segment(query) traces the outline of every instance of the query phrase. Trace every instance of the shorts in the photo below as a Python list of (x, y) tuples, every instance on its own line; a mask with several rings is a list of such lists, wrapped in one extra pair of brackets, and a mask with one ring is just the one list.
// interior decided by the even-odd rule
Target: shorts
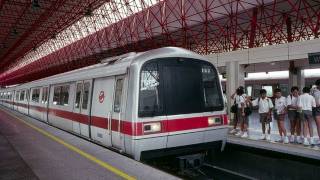
[(261, 113), (259, 114), (260, 116), (260, 123), (268, 123), (272, 122), (272, 118), (270, 116), (269, 118), (269, 113)]
[(316, 107), (312, 109), (313, 116), (315, 117), (320, 116), (320, 107)]
[(248, 124), (248, 117), (246, 116), (242, 116), (241, 108), (238, 108), (237, 112), (237, 116), (238, 120), (240, 123), (243, 122), (247, 124)]
[(288, 110), (288, 116), (289, 120), (294, 121), (296, 121), (300, 119), (300, 113), (296, 111), (298, 110)]
[(278, 121), (284, 121), (285, 119), (285, 114), (279, 114), (275, 113), (274, 115), (274, 119)]
[(301, 120), (302, 121), (309, 121), (313, 119), (313, 115), (312, 111), (304, 110), (303, 110), (301, 114), (301, 118), (300, 116)]

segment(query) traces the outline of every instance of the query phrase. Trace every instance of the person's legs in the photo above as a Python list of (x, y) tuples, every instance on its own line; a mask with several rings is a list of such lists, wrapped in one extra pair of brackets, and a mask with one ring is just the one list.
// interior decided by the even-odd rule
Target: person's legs
[(318, 136), (320, 139), (320, 114), (318, 115), (317, 113), (315, 120), (317, 128)]
[(310, 112), (308, 111), (303, 111), (303, 128), (304, 140), (303, 144), (307, 146), (311, 144), (309, 143), (308, 138), (311, 136), (309, 135), (313, 136), (309, 133), (311, 133), (310, 128), (310, 122), (309, 124), (310, 116)]
[(296, 122), (295, 119), (295, 111), (291, 110), (289, 110), (288, 113), (288, 117), (290, 121), (290, 129), (291, 135), (295, 135)]
[(243, 117), (240, 109), (239, 108), (237, 114), (238, 120), (239, 121), (237, 121), (240, 126), (240, 131), (235, 134), (237, 136), (241, 136), (243, 133)]
[(281, 137), (281, 139), (283, 135), (282, 132), (280, 121), (279, 119), (276, 120), (277, 122), (279, 134)]
[(270, 135), (271, 133), (271, 127), (270, 122), (269, 120), (266, 124), (268, 129), (267, 133)]
[(248, 117), (246, 116), (244, 117), (243, 118), (243, 132), (244, 132), (242, 136), (240, 137), (244, 138), (247, 138), (248, 136), (248, 128), (247, 130), (248, 126)]
[(301, 136), (301, 119), (298, 112), (297, 113), (295, 120), (296, 123), (295, 130), (297, 134), (297, 136)]
[(279, 121), (281, 129), (283, 136), (287, 136), (286, 130), (285, 127), (284, 120), (285, 116), (283, 115), (282, 114), (279, 118)]
[(234, 134), (232, 133), (236, 133), (237, 123), (238, 125), (238, 112), (236, 113), (234, 113), (233, 125), (233, 129), (228, 133)]
[(266, 129), (267, 115), (266, 113), (261, 113), (260, 116), (260, 121), (262, 130), (262, 134), (260, 138), (260, 139), (264, 140), (266, 137)]
[(313, 117), (312, 113), (308, 116), (307, 121), (308, 119), (308, 126), (310, 137), (310, 144), (315, 144), (313, 136), (313, 126), (312, 125)]
[(285, 127), (284, 120), (285, 116), (283, 115), (281, 115), (279, 119), (279, 124), (281, 128), (281, 129), (284, 139), (283, 138), (284, 143), (289, 143), (289, 139), (288, 139)]
[(297, 143), (302, 143), (301, 134), (301, 122), (302, 124), (301, 119), (302, 118), (298, 117), (296, 119), (296, 128), (297, 138), (296, 139)]

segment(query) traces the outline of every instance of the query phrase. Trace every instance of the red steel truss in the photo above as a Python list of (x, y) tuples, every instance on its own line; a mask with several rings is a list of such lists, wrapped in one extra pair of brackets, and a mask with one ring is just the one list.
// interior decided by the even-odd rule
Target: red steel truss
[[(86, 21), (78, 22), (74, 28), (69, 29), (70, 33), (51, 43), (43, 44), (43, 49), (51, 49), (50, 53), (33, 52), (34, 57), (27, 60), (19, 56), (23, 54), (18, 48), (8, 48), (12, 51), (5, 50), (5, 53), (0, 52), (1, 64), (12, 64), (6, 68), (1, 66), (0, 84), (6, 85), (24, 82), (63, 72), (96, 63), (103, 58), (132, 51), (143, 51), (165, 46), (177, 46), (187, 48), (202, 54), (206, 54), (285, 43), (295, 41), (300, 41), (318, 38), (320, 21), (320, 0), (314, 0), (161, 0), (113, 0), (105, 4), (91, 13)], [(44, 14), (48, 12), (42, 13), (44, 19), (51, 19)], [(8, 51), (12, 54), (9, 59)], [(51, 3), (52, 8), (57, 9)], [(51, 31), (49, 25), (47, 31)], [(38, 36), (42, 33), (34, 33)], [(30, 45), (30, 39), (26, 44)], [(18, 50), (21, 54), (14, 52)]]

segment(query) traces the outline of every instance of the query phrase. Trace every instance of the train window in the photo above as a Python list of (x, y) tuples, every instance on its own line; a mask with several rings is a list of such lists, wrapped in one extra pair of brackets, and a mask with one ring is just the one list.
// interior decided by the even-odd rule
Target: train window
[(31, 98), (32, 102), (39, 103), (40, 93), (40, 89), (32, 89), (31, 94)]
[(261, 89), (265, 89), (267, 91), (267, 95), (268, 97), (272, 97), (273, 95), (273, 87), (271, 86), (266, 85), (261, 87), (263, 88)]
[(252, 96), (252, 92), (253, 88), (252, 86), (247, 86), (246, 89), (246, 93), (248, 96)]
[(83, 83), (78, 83), (76, 89), (76, 97), (75, 104), (75, 108), (79, 109), (80, 108), (80, 104), (81, 94), (83, 87)]
[(117, 79), (116, 84), (115, 96), (114, 105), (114, 112), (120, 112), (121, 110), (121, 104), (123, 84), (123, 79)]
[(58, 86), (54, 87), (54, 91), (53, 104), (56, 105), (64, 106), (68, 106), (69, 96), (69, 90), (70, 86), (68, 85), (64, 85), (66, 86)]
[(171, 115), (207, 112), (219, 110), (223, 110), (224, 104), (218, 73), (211, 64), (205, 61), (187, 58), (167, 58), (163, 59), (158, 59), (150, 61), (142, 67), (140, 78), (139, 110), (139, 117), (144, 117), (160, 115)]
[(29, 89), (27, 89), (26, 92), (26, 100), (29, 101), (30, 93)]
[(24, 101), (25, 97), (25, 90), (24, 90), (20, 92), (20, 101)]
[(221, 90), (219, 86), (217, 86), (216, 82), (218, 81), (219, 83), (219, 77), (215, 76), (213, 67), (212, 66), (206, 65), (202, 65), (202, 82), (204, 97), (204, 104), (205, 108), (209, 108), (213, 107), (217, 104), (219, 104), (221, 100), (219, 94), (221, 94)]
[(151, 62), (143, 66), (141, 73), (140, 80), (140, 85), (139, 106), (139, 117), (148, 116), (160, 115), (161, 111), (160, 90), (160, 84), (159, 73), (158, 64), (155, 62)]
[(43, 104), (47, 104), (48, 102), (48, 87), (44, 87), (42, 90), (42, 98), (41, 103)]
[(19, 100), (20, 91), (16, 91), (16, 99), (15, 97), (16, 101), (20, 101)]
[(84, 85), (84, 87), (82, 101), (82, 109), (85, 109), (86, 110), (88, 106), (89, 96), (90, 86), (90, 82), (85, 82)]

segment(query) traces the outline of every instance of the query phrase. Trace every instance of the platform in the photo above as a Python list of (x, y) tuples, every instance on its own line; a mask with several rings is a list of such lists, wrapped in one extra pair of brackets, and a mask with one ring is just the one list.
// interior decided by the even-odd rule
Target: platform
[(92, 179), (96, 180), (105, 179), (167, 179), (178, 179), (178, 178), (166, 173), (151, 167), (103, 147), (71, 134), (21, 114), (0, 106), (0, 179), (50, 179), (54, 180), (59, 179), (77, 180), (86, 179)]
[[(262, 132), (261, 129), (261, 125), (259, 121), (258, 113), (254, 112), (249, 118), (249, 126), (248, 130), (249, 138), (241, 138), (236, 136), (230, 133), (227, 140), (228, 143), (246, 146), (256, 148), (279, 152), (292, 155), (297, 156), (313, 159), (320, 160), (320, 143), (319, 138), (317, 135), (316, 126), (313, 121), (313, 130), (315, 139), (317, 144), (313, 146), (305, 146), (301, 144), (293, 143), (286, 144), (276, 141), (280, 139), (278, 131), (277, 123), (273, 120), (271, 124), (271, 142), (264, 140), (258, 140)], [(289, 127), (290, 127), (289, 121), (286, 116), (285, 124), (288, 135), (290, 135), (290, 131)]]

